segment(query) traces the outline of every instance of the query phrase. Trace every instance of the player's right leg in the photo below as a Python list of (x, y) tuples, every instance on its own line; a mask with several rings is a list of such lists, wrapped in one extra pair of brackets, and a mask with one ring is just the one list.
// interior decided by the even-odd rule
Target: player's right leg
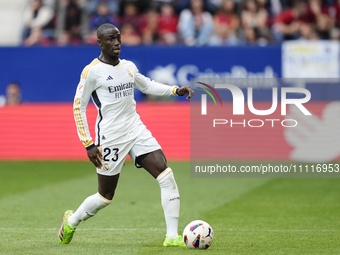
[(59, 231), (58, 238), (59, 236), (59, 242), (63, 244), (68, 244), (72, 239), (76, 229), (80, 222), (86, 220), (95, 215), (98, 211), (111, 204), (118, 181), (119, 177), (119, 174), (112, 176), (106, 176), (98, 174), (98, 193), (92, 195), (86, 198), (76, 211), (69, 210), (65, 212), (62, 225)]
[(80, 222), (86, 220), (95, 215), (98, 211), (111, 204), (118, 181), (119, 177), (119, 174), (112, 176), (107, 176), (98, 174), (98, 192), (86, 198), (84, 201), (75, 212), (71, 210), (66, 211), (64, 215), (63, 222), (58, 235), (60, 243), (64, 244), (68, 244), (72, 239), (76, 229)]
[[(106, 152), (111, 152), (105, 156), (103, 160), (103, 167), (100, 169), (97, 168), (98, 178), (98, 192), (86, 198), (84, 201), (74, 213), (70, 209), (65, 213), (62, 225), (58, 234), (59, 242), (63, 244), (68, 244), (72, 240), (75, 230), (80, 223), (95, 215), (98, 211), (111, 204), (118, 181), (120, 172), (123, 165), (129, 149), (129, 144), (124, 141), (112, 141), (99, 148)], [(107, 156), (111, 160), (105, 160)], [(120, 152), (118, 156), (118, 151)]]
[(76, 211), (75, 213), (71, 215), (68, 222), (70, 226), (76, 228), (82, 220), (84, 221), (93, 216), (100, 210), (107, 206), (107, 205), (111, 204), (118, 181), (119, 177), (119, 174), (112, 176), (106, 176), (98, 174), (98, 192), (86, 198)]

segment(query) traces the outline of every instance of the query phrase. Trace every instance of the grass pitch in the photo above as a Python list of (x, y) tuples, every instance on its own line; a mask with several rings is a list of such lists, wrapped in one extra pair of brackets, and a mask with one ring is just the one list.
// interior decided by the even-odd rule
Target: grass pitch
[(145, 170), (137, 169), (129, 162), (124, 166), (113, 203), (95, 216), (79, 226), (72, 242), (68, 245), (59, 245), (57, 235), (64, 211), (77, 208), (86, 197), (96, 192), (97, 184), (95, 170), (89, 162), (0, 162), (0, 254), (221, 254), (340, 254), (340, 228), (339, 224), (340, 206), (340, 179), (190, 179), (189, 163), (169, 163), (175, 174), (181, 196), (181, 214), (179, 226), (180, 235), (186, 224), (193, 220), (202, 219), (210, 223), (215, 232), (214, 242), (208, 250), (198, 251), (183, 248), (161, 247), (165, 234), (165, 226), (163, 213), (160, 201), (160, 192), (158, 184)]

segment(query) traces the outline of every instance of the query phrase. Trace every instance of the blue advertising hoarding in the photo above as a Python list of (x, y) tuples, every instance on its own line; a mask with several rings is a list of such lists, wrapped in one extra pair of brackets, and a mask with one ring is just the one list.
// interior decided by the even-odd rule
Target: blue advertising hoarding
[[(181, 86), (190, 85), (190, 78), (197, 77), (263, 78), (281, 78), (281, 47), (277, 46), (269, 47), (187, 47), (178, 46), (174, 47), (149, 46), (141, 46), (137, 47), (122, 47), (121, 58), (133, 61), (141, 73), (159, 82), (170, 84), (177, 84)], [(23, 98), (25, 102), (72, 102), (82, 69), (101, 53), (99, 47), (50, 47), (12, 48), (0, 48), (0, 69), (3, 73), (0, 77), (0, 96), (5, 94), (7, 84), (12, 81), (19, 82), (22, 88)], [(142, 93), (135, 92), (136, 100), (142, 100)], [(177, 98), (183, 101), (184, 98)]]

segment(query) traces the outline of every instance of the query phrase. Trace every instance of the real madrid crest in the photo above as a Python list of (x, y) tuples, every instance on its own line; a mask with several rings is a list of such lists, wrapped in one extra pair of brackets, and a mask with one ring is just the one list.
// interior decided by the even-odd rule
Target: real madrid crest
[(109, 166), (108, 163), (105, 163), (103, 167), (105, 171), (106, 169), (106, 171), (109, 170)]
[(127, 69), (128, 74), (130, 78), (133, 78), (133, 75), (130, 70)]

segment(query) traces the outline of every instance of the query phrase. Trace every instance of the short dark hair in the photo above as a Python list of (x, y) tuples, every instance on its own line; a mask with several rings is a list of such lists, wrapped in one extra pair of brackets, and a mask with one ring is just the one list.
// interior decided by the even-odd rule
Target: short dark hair
[(110, 28), (114, 29), (118, 29), (117, 27), (109, 23), (105, 23), (101, 25), (100, 25), (97, 30), (97, 39), (99, 39), (103, 36), (101, 35), (104, 35), (104, 30)]
[(10, 81), (12, 82), (9, 82), (7, 86), (12, 85), (13, 87), (13, 85), (18, 88), (21, 89), (21, 87), (19, 83), (20, 82), (14, 81)]

